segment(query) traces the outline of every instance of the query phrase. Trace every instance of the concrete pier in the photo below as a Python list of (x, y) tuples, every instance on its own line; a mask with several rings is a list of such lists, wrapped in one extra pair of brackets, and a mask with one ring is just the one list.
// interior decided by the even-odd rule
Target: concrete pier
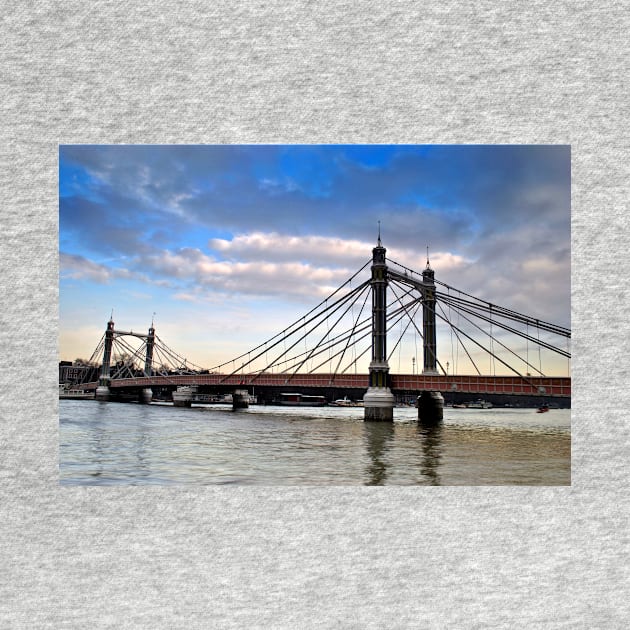
[(391, 391), (388, 387), (370, 387), (367, 391), (363, 398), (364, 404), (364, 421), (393, 421), (393, 411), (395, 404), (395, 398)]
[(441, 422), (443, 418), (444, 398), (440, 392), (432, 391), (423, 391), (421, 395), (417, 398), (418, 418), (419, 422), (429, 425)]
[(172, 394), (173, 401), (173, 405), (179, 407), (190, 407), (192, 403), (193, 394), (196, 393), (196, 386), (179, 386)]
[(232, 406), (233, 410), (248, 408), (249, 404), (249, 392), (245, 389), (240, 389), (234, 391), (232, 395)]
[(100, 379), (99, 383), (100, 383), (96, 389), (95, 395), (95, 399), (101, 401), (109, 401), (111, 394), (108, 385), (103, 382), (103, 379)]

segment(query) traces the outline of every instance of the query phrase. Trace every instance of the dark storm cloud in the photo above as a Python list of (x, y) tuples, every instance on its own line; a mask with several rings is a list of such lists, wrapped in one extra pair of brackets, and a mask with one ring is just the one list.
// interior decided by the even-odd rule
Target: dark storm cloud
[(382, 221), (383, 231), (407, 247), (420, 237), (440, 247), (464, 244), (478, 233), (510, 230), (524, 222), (539, 222), (550, 226), (567, 225), (568, 187), (567, 149), (563, 147), (447, 147), (388, 149), (388, 158), (376, 167), (369, 167), (342, 147), (102, 147), (70, 147), (62, 153), (67, 161), (84, 165), (98, 182), (97, 188), (113, 220), (127, 223), (132, 212), (150, 212), (155, 220), (189, 222), (238, 233), (264, 230), (304, 235), (316, 233), (373, 240), (378, 219)]
[[(402, 250), (415, 268), (424, 266), (427, 244), (431, 252), (456, 255), (468, 263), (442, 270), (446, 281), (506, 306), (533, 305), (523, 295), (535, 290), (554, 313), (568, 312), (568, 273), (570, 257), (570, 156), (568, 147), (540, 146), (431, 146), (427, 147), (295, 146), (119, 146), (109, 147), (69, 146), (60, 149), (60, 245), (66, 252), (99, 257), (120, 255), (147, 262), (149, 274), (173, 274), (179, 251), (199, 249), (212, 265), (226, 257), (234, 266), (241, 260), (286, 264), (293, 260), (317, 266), (349, 264), (349, 252), (333, 240), (352, 241), (352, 261), (362, 258), (356, 244), (366, 243), (366, 260), (377, 235), (377, 221), (381, 221), (382, 240), (391, 251)], [(283, 238), (304, 237), (304, 247), (283, 247)], [(259, 239), (239, 238), (259, 234)]]

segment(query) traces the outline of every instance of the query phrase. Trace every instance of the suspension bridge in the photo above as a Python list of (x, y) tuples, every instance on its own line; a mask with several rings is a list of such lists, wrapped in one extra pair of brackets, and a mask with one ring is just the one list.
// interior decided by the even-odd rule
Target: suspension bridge
[[(262, 392), (273, 401), (281, 391), (321, 392), (320, 399), (346, 393), (362, 397), (366, 420), (392, 420), (397, 396), (416, 397), (420, 418), (442, 418), (443, 394), (528, 396), (560, 399), (571, 397), (571, 376), (547, 376), (542, 370), (541, 352), (566, 360), (568, 374), (570, 329), (485, 301), (437, 280), (427, 257), (426, 267), (419, 273), (387, 257), (379, 235), (371, 258), (347, 281), (307, 313), (267, 341), (230, 360), (208, 368), (195, 365), (166, 345), (156, 334), (153, 321), (146, 334), (116, 329), (112, 317), (89, 362), (99, 368), (99, 379), (80, 384), (84, 390), (95, 392), (96, 399), (131, 399), (149, 403), (156, 393), (170, 392), (175, 403), (188, 405), (197, 397), (216, 392), (232, 392), (235, 407), (245, 406), (248, 392)], [(412, 373), (390, 373), (390, 364), (394, 363), (411, 336), (414, 340)], [(451, 347), (450, 362), (438, 359), (437, 329), (446, 330)], [(482, 373), (479, 356), (489, 357), (490, 367)], [(421, 342), (422, 366), (416, 365), (417, 339)], [(460, 356), (472, 374), (459, 373)]]

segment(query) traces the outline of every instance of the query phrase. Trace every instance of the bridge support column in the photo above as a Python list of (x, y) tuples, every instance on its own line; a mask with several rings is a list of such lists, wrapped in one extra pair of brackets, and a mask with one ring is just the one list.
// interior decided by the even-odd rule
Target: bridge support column
[[(144, 371), (146, 376), (151, 378), (152, 374), (153, 353), (155, 338), (155, 331), (152, 323), (149, 329), (146, 341), (145, 370)], [(148, 405), (152, 400), (153, 393), (151, 388), (144, 388), (141, 393), (141, 402)]]
[(247, 390), (240, 389), (234, 391), (232, 395), (232, 406), (233, 410), (248, 408), (249, 404), (249, 394)]
[(110, 367), (114, 333), (114, 323), (111, 317), (107, 325), (107, 327), (105, 335), (103, 363), (99, 383), (96, 390), (95, 397), (97, 400), (106, 401), (110, 399), (110, 391), (109, 387), (110, 381)]
[(421, 395), (417, 398), (418, 418), (419, 422), (426, 425), (436, 424), (442, 421), (443, 417), (444, 399), (441, 393), (434, 391), (423, 391)]
[(369, 387), (363, 399), (364, 403), (364, 421), (393, 421), (393, 409), (395, 405), (395, 399), (389, 387)]
[(173, 405), (177, 407), (191, 407), (193, 396), (197, 390), (196, 386), (180, 386), (172, 393)]
[(428, 254), (427, 257), (427, 265), (422, 274), (424, 287), (423, 294), (423, 374), (431, 375), (435, 375), (439, 374), (437, 367), (436, 337), (435, 290), (434, 272), (429, 265)]
[(382, 246), (379, 233), (377, 247), (373, 249), (372, 277), (371, 281), (372, 293), (372, 358), (369, 368), (369, 387), (363, 399), (364, 403), (364, 421), (393, 421), (393, 409), (395, 405), (395, 400), (389, 386), (389, 368), (387, 360), (386, 343), (386, 307), (387, 269), (385, 255), (387, 250)]

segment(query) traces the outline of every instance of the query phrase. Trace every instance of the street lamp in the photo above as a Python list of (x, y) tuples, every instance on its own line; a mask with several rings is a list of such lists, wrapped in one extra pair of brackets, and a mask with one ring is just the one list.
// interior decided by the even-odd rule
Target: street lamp
[(415, 375), (415, 361), (416, 361), (415, 357), (412, 357), (412, 375)]
[(447, 360), (446, 365), (446, 375), (448, 378), (449, 367), (449, 363)]

